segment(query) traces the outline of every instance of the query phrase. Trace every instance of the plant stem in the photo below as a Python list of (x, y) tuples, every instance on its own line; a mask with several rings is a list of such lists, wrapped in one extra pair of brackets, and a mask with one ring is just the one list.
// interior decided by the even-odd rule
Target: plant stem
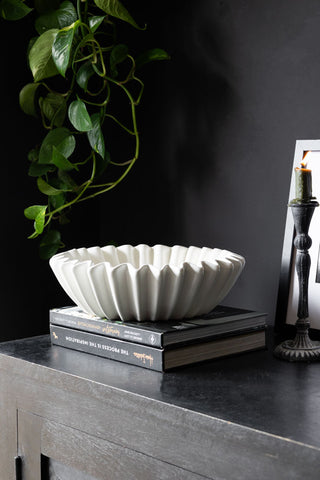
[(81, 22), (80, 27), (83, 38), (85, 34), (83, 25), (81, 9), (81, 0), (77, 0), (77, 12), (78, 18), (80, 21)]
[(85, 192), (92, 182), (94, 178), (96, 170), (96, 161), (95, 154), (93, 151), (92, 157), (93, 163), (92, 167), (92, 171), (90, 179), (83, 184), (83, 187), (79, 194), (72, 200), (58, 208), (46, 215), (50, 216), (49, 217), (45, 225), (46, 226), (50, 221), (53, 216), (54, 215), (59, 212), (71, 206), (77, 202), (81, 201), (81, 197)]
[(128, 90), (124, 85), (120, 84), (112, 79), (106, 78), (110, 81), (116, 84), (125, 91), (130, 101), (131, 107), (132, 118), (133, 126), (133, 133), (136, 139), (135, 154), (131, 160), (128, 166), (122, 175), (114, 182), (110, 186), (110, 184), (104, 188), (92, 194), (85, 197), (79, 199), (79, 202), (87, 200), (93, 198), (110, 190), (114, 188), (125, 178), (132, 168), (139, 156), (139, 152), (140, 144), (139, 135), (137, 127), (136, 114), (136, 109), (135, 102), (131, 94)]
[(107, 187), (92, 194), (85, 197), (79, 199), (78, 201), (81, 202), (95, 197), (108, 191), (109, 191), (118, 185), (127, 175), (133, 166), (135, 162), (137, 159), (137, 157), (134, 157), (131, 161), (128, 167), (125, 171), (117, 180)]
[(131, 135), (135, 135), (135, 132), (129, 129), (120, 122), (117, 118), (110, 114), (105, 114), (105, 117), (111, 118), (113, 120), (122, 128), (128, 133)]

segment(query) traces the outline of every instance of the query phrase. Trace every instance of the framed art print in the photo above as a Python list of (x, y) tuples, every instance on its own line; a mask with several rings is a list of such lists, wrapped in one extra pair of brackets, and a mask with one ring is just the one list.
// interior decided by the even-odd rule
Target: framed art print
[[(295, 263), (296, 251), (293, 245), (293, 240), (295, 235), (293, 219), (291, 208), (288, 207), (285, 230), (282, 256), (275, 326), (278, 330), (285, 325), (294, 325), (297, 319), (298, 301), (299, 293), (298, 284), (298, 280), (295, 268)], [(309, 232), (312, 242), (309, 252), (311, 263), (309, 278), (308, 291), (309, 317), (311, 329), (320, 333), (320, 206), (316, 207), (310, 225)], [(294, 157), (288, 203), (295, 198), (295, 182), (294, 169), (300, 166), (304, 156), (307, 163), (307, 168), (312, 170), (312, 193), (316, 200), (320, 203), (320, 140), (297, 140)]]

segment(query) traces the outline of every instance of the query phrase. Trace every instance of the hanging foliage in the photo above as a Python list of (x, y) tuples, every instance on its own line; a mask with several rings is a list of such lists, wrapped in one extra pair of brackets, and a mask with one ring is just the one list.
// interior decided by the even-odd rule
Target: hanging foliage
[[(26, 114), (40, 118), (44, 131), (42, 143), (29, 152), (29, 175), (35, 179), (41, 200), (39, 205), (33, 205), (25, 208), (25, 216), (33, 222), (34, 230), (29, 238), (40, 237), (40, 256), (47, 259), (54, 255), (62, 245), (59, 226), (67, 221), (67, 214), (73, 205), (98, 196), (114, 188), (125, 178), (138, 158), (140, 141), (136, 115), (136, 109), (141, 100), (144, 84), (139, 75), (139, 69), (150, 61), (168, 59), (168, 55), (164, 50), (157, 48), (145, 51), (134, 57), (128, 45), (120, 42), (117, 36), (117, 23), (125, 22), (135, 29), (144, 30), (144, 26), (139, 26), (120, 0), (34, 0), (33, 4), (18, 0), (0, 0), (0, 15), (7, 20), (19, 20), (29, 14), (34, 15), (37, 37), (31, 39), (28, 54), (28, 62), (33, 78), (20, 92), (20, 106)], [(130, 158), (120, 160), (109, 151), (107, 122), (113, 123), (132, 140), (132, 153)], [(119, 93), (125, 97), (129, 115), (123, 115), (123, 108), (116, 110)]]

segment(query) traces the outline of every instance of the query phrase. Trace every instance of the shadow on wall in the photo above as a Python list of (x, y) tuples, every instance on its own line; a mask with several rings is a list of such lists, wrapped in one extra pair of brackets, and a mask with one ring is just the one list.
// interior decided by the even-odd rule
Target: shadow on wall
[[(216, 2), (210, 7), (211, 2), (205, 1), (196, 3), (193, 9), (184, 10), (184, 18), (180, 22), (181, 31), (178, 35), (178, 40), (173, 56), (172, 68), (173, 74), (173, 83), (165, 106), (169, 121), (167, 125), (166, 140), (166, 152), (170, 151), (169, 158), (169, 163), (176, 166), (176, 175), (182, 175), (182, 180), (192, 180), (200, 184), (205, 180), (209, 164), (215, 160), (213, 146), (218, 140), (219, 127), (224, 121), (232, 110), (235, 101), (229, 80), (227, 43), (225, 37), (222, 18), (226, 13), (221, 3)], [(173, 44), (176, 30), (173, 25), (169, 29)]]
[[(200, 189), (206, 180), (219, 166), (213, 166), (215, 161), (215, 146), (219, 141), (219, 131), (233, 109), (235, 100), (229, 80), (228, 45), (225, 36), (223, 20), (227, 13), (219, 2), (201, 1), (191, 4), (186, 9), (184, 1), (169, 2), (167, 8), (163, 7), (165, 18), (159, 23), (155, 18), (153, 23), (154, 10), (149, 6), (149, 29), (154, 37), (148, 40), (148, 44), (165, 48), (173, 58), (168, 62), (160, 62), (146, 68), (145, 78), (146, 88), (139, 114), (140, 127), (142, 131), (142, 155), (129, 180), (132, 202), (128, 222), (115, 229), (119, 232), (122, 241), (134, 243), (142, 242), (157, 243), (183, 243), (187, 241), (184, 234), (186, 209), (184, 207), (185, 187), (191, 183)], [(122, 211), (121, 218), (129, 216), (122, 203), (119, 207)]]

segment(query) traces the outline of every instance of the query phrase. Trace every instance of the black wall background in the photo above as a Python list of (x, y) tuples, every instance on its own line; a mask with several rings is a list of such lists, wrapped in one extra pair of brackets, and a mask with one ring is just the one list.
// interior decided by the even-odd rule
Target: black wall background
[[(173, 60), (147, 66), (144, 75), (146, 86), (143, 102), (138, 111), (142, 145), (140, 159), (127, 179), (118, 188), (99, 200), (75, 210), (65, 237), (68, 248), (108, 243), (112, 239), (118, 243), (164, 243), (225, 248), (244, 255), (247, 263), (243, 274), (224, 302), (231, 305), (268, 311), (270, 324), (274, 322), (285, 220), (295, 141), (299, 139), (315, 139), (320, 137), (320, 2), (316, 0), (199, 0), (195, 2), (178, 0), (158, 2), (137, 1), (125, 3), (137, 20), (148, 23), (148, 31), (134, 34), (141, 46), (166, 48)], [(0, 77), (1, 107), (1, 242), (2, 264), (0, 341), (48, 332), (48, 308), (69, 303), (67, 298), (54, 278), (47, 263), (39, 260), (36, 243), (25, 238), (31, 231), (29, 223), (23, 216), (23, 207), (38, 201), (32, 180), (27, 177), (26, 153), (36, 142), (40, 132), (37, 122), (24, 116), (18, 105), (18, 91), (30, 78), (24, 55), (33, 25), (29, 22), (10, 23), (1, 21), (2, 64)]]

